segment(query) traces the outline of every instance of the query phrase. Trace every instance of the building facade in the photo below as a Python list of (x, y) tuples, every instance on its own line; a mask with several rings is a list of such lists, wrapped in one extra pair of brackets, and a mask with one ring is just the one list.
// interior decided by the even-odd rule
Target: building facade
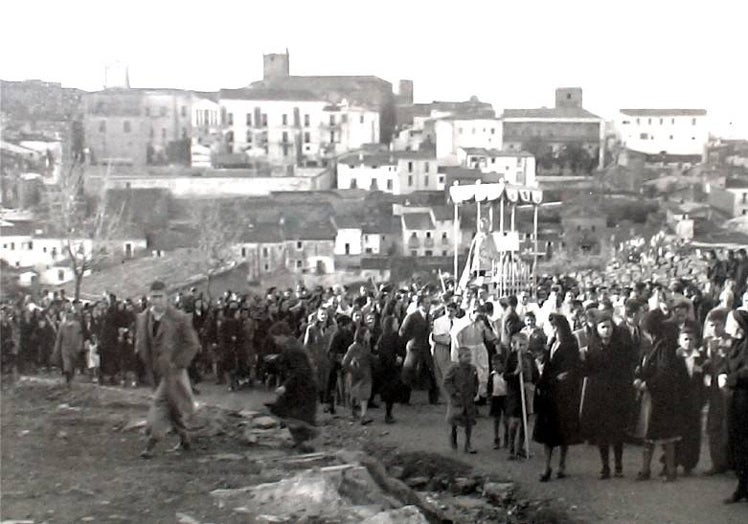
[(708, 201), (710, 206), (719, 210), (731, 217), (745, 216), (748, 215), (748, 182), (742, 181), (728, 181), (724, 187), (718, 187), (711, 184), (708, 189)]
[(535, 158), (532, 154), (521, 151), (501, 151), (493, 149), (471, 148), (460, 148), (457, 155), (461, 166), (473, 169), (478, 169), (483, 173), (497, 173), (503, 177), (510, 184), (537, 187)]
[(477, 117), (470, 118), (460, 117), (447, 117), (434, 120), (434, 128), (436, 155), (440, 162), (450, 165), (457, 165), (459, 161), (457, 157), (459, 149), (467, 147), (476, 148), (495, 149), (499, 150), (503, 149), (502, 124), (498, 119)]
[(705, 157), (709, 135), (706, 109), (621, 109), (616, 117), (615, 124), (616, 132), (622, 146), (628, 149), (648, 155), (659, 155), (699, 162)]
[(337, 183), (339, 189), (352, 189), (356, 188), (381, 191), (396, 195), (408, 194), (417, 191), (427, 191), (442, 190), (444, 186), (444, 175), (438, 172), (438, 163), (433, 151), (371, 151), (361, 150), (339, 157), (337, 167)]

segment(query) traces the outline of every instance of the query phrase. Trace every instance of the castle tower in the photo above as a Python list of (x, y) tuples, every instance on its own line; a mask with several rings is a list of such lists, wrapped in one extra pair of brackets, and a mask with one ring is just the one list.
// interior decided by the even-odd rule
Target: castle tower
[(567, 107), (582, 108), (583, 98), (583, 92), (581, 87), (569, 87), (565, 88), (556, 88), (555, 107), (558, 108), (563, 108)]
[(414, 85), (412, 80), (402, 79), (399, 82), (398, 99), (398, 103), (403, 104), (413, 104), (413, 99)]
[(287, 48), (285, 53), (279, 53), (263, 54), (263, 80), (270, 80), (282, 78), (286, 78), (290, 76), (290, 58), (288, 50)]

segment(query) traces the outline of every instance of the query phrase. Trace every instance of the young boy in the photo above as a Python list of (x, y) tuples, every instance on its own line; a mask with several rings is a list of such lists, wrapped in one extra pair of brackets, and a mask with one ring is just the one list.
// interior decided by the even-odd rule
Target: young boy
[[(526, 455), (523, 450), (525, 429), (523, 422), (522, 391), (522, 383), (536, 383), (539, 374), (534, 360), (528, 351), (528, 337), (523, 333), (516, 333), (511, 340), (511, 351), (506, 362), (504, 376), (506, 383), (507, 394), (505, 406), (505, 414), (509, 419), (509, 459), (514, 460)], [(520, 381), (520, 371), (522, 376)], [(527, 403), (525, 398), (525, 407)]]
[(494, 354), (492, 358), (492, 371), (489, 380), (489, 384), (491, 399), (490, 414), (493, 418), (494, 436), (494, 449), (501, 449), (500, 429), (503, 417), (503, 422), (505, 438), (505, 444), (508, 445), (508, 422), (505, 409), (507, 390), (506, 382), (504, 378), (504, 363), (501, 354)]
[(447, 422), (451, 425), (450, 445), (455, 451), (458, 447), (457, 438), (457, 426), (465, 427), (465, 442), (464, 449), (465, 453), (475, 454), (476, 450), (471, 447), (471, 438), (472, 428), (476, 422), (477, 410), (475, 404), (475, 399), (478, 393), (478, 373), (476, 367), (471, 364), (471, 348), (462, 346), (458, 350), (458, 362), (451, 365), (444, 378), (444, 389), (448, 395)]

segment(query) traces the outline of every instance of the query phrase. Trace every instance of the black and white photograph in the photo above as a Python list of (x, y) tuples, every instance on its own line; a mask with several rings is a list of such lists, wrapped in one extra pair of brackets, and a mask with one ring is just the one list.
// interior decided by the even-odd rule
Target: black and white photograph
[(185, 0), (23, 0), (0, 6), (0, 524), (130, 523), (135, 524), (745, 524), (748, 518), (748, 6), (728, 0), (677, 2), (568, 0), (409, 2)]

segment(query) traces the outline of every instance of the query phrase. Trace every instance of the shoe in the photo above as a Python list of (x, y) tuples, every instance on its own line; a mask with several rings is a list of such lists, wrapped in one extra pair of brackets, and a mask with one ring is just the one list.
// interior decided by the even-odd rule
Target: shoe
[(362, 426), (363, 425), (367, 425), (369, 424), (373, 421), (372, 419), (367, 417), (368, 418), (362, 418), (360, 422)]
[(371, 409), (379, 409), (380, 405), (374, 402), (370, 402), (368, 405), (368, 408)]
[(167, 449), (167, 453), (177, 453), (186, 452), (191, 450), (191, 447), (189, 443), (180, 441), (178, 444), (168, 450)]
[(616, 469), (613, 476), (616, 478), (622, 478), (624, 477), (622, 469), (620, 469), (616, 468)]
[(456, 433), (452, 433), (450, 436), (450, 440), (449, 440), (451, 448), (454, 450), (457, 450), (458, 446)]
[(154, 455), (153, 451), (147, 448), (146, 447), (139, 455), (140, 457), (144, 459), (150, 459), (154, 457)]
[(668, 483), (673, 482), (677, 480), (677, 474), (667, 474), (662, 480), (663, 482)]
[(556, 476), (558, 480), (559, 479), (563, 479), (567, 477), (567, 476), (564, 471), (559, 471)]
[(738, 491), (736, 491), (729, 497), (723, 500), (724, 505), (725, 504), (731, 504), (736, 503), (743, 499), (744, 498), (748, 500), (748, 493), (741, 493)]
[(194, 387), (192, 387), (192, 391), (193, 395), (198, 396), (202, 393), (201, 392), (198, 388)]
[(464, 450), (465, 453), (468, 454), (477, 454), (477, 450), (476, 450), (470, 446), (466, 446)]
[(493, 447), (494, 451), (495, 450), (501, 449), (501, 445), (500, 441), (495, 441)]
[(609, 468), (608, 467), (604, 467), (601, 472), (599, 478), (601, 480), (606, 480), (611, 478), (611, 473)]
[(724, 473), (728, 470), (725, 468), (711, 468), (702, 473), (705, 476), (710, 476), (719, 475)]
[(540, 482), (548, 482), (550, 479), (552, 474), (552, 470), (548, 469), (539, 477)]
[(645, 471), (641, 471), (639, 472), (638, 472), (635, 478), (636, 481), (645, 481), (650, 479), (652, 474), (648, 471), (644, 472)]
[(395, 418), (390, 415), (386, 415), (385, 418), (385, 423), (388, 424), (394, 424), (395, 422)]
[(520, 460), (519, 459), (518, 455), (511, 453), (510, 453), (507, 458), (507, 460), (512, 461)]

